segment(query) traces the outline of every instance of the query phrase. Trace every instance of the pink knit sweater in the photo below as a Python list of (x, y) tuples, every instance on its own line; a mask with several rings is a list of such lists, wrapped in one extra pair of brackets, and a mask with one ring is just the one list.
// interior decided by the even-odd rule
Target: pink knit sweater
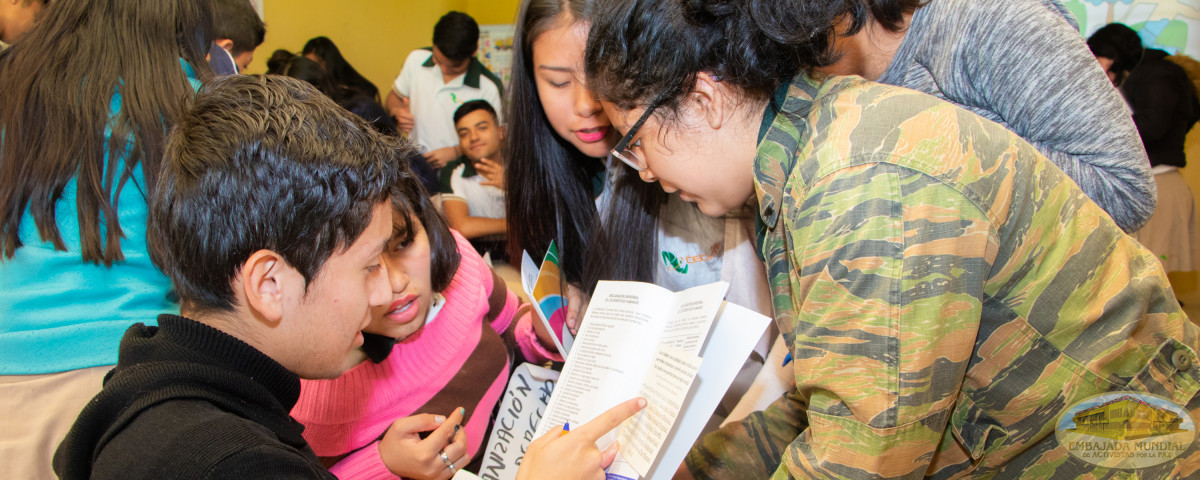
[(448, 288), (442, 292), (446, 303), (433, 319), (418, 332), (397, 345), (382, 363), (363, 362), (336, 379), (303, 381), (299, 400), (291, 415), (305, 425), (304, 437), (319, 457), (335, 457), (349, 454), (330, 469), (341, 479), (396, 478), (383, 464), (378, 453), (378, 439), (396, 419), (420, 413), (429, 413), (448, 416), (459, 405), (466, 409), (464, 425), (472, 458), (479, 453), (493, 408), (500, 399), (510, 374), (511, 361), (506, 344), (517, 349), (526, 359), (537, 363), (562, 357), (543, 348), (535, 338), (529, 305), (518, 305), (518, 299), (487, 266), (465, 238), (453, 231), (462, 260)]

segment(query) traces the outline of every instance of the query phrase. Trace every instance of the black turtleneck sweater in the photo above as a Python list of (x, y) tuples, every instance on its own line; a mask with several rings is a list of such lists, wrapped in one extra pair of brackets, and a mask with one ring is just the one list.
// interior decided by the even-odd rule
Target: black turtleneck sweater
[(221, 331), (182, 317), (161, 315), (156, 328), (138, 324), (131, 327), (121, 340), (118, 364), (106, 377), (103, 390), (88, 404), (57, 451), (54, 460), (54, 470), (62, 479), (269, 478), (334, 479), (321, 465), (301, 435), (303, 427), (288, 416), (301, 391), (298, 378), (281, 365), (249, 345)]

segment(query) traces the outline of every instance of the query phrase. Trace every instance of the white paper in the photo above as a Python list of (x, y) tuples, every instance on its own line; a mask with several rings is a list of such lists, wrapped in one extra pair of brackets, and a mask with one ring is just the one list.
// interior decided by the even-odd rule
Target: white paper
[(729, 285), (722, 281), (690, 288), (675, 294), (664, 329), (660, 338), (660, 343), (672, 346), (692, 355), (698, 355), (710, 329), (715, 316), (723, 303), (723, 299)]
[[(566, 423), (583, 424), (615, 405), (636, 396), (656, 350), (661, 323), (652, 321), (653, 317), (645, 312), (646, 304), (626, 303), (634, 301), (627, 292), (606, 290), (598, 286), (568, 357), (557, 387), (537, 432), (540, 436), (556, 426)], [(644, 292), (645, 297), (634, 297), (641, 301), (648, 297), (658, 298), (658, 304), (648, 303), (660, 309), (669, 299), (670, 292), (657, 286)]]
[(452, 480), (480, 480), (480, 478), (474, 474), (465, 470), (459, 469), (451, 479)]
[[(615, 405), (636, 396), (644, 381), (668, 324), (675, 324), (672, 342), (699, 346), (712, 319), (694, 319), (695, 314), (715, 314), (728, 284), (719, 282), (674, 293), (662, 287), (647, 283), (601, 281), (594, 292), (563, 370), (562, 379), (538, 429), (538, 436), (558, 425), (566, 423), (583, 424)], [(686, 313), (682, 319), (674, 319), (674, 314), (682, 310)], [(614, 438), (606, 437), (601, 439), (606, 445)]]
[(662, 345), (654, 359), (654, 363), (639, 394), (647, 400), (647, 407), (622, 425), (619, 440), (621, 444), (620, 455), (641, 475), (645, 475), (658, 455), (662, 446), (666, 443), (691, 386), (701, 365), (701, 358), (669, 345)]
[(725, 301), (714, 322), (714, 326), (700, 353), (703, 359), (697, 378), (693, 383), (675, 427), (658, 459), (643, 478), (651, 480), (670, 480), (703, 429), (756, 343), (772, 320), (756, 312)]
[(482, 453), (483, 457), (479, 468), (478, 477), (484, 480), (510, 480), (514, 479), (527, 448), (534, 438), (535, 428), (541, 419), (559, 376), (559, 372), (524, 362), (515, 369), (508, 383), (487, 442)]
[[(600, 282), (589, 306), (580, 331), (536, 435), (540, 436), (553, 427), (568, 422), (574, 425), (586, 423), (614, 405), (639, 395), (648, 396), (648, 410), (661, 407), (662, 411), (648, 414), (658, 419), (676, 416), (665, 436), (659, 431), (620, 431), (633, 441), (655, 444), (626, 452), (630, 445), (624, 442), (617, 461), (607, 470), (610, 477), (666, 479), (672, 476), (705, 425), (720, 400), (769, 323), (770, 319), (747, 309), (721, 301), (729, 285), (722, 282), (697, 287), (675, 294), (654, 285), (635, 282)], [(661, 365), (656, 380), (649, 380), (660, 346), (665, 350), (676, 348), (690, 351), (672, 353), (679, 365), (688, 365), (699, 353), (699, 371), (689, 385), (680, 386), (688, 368), (678, 367), (675, 381), (663, 382)], [(610, 434), (596, 443), (601, 448), (608, 446), (617, 436)], [(687, 393), (683, 402), (676, 399), (682, 387)], [(658, 388), (643, 391), (648, 383)]]
[(522, 281), (522, 287), (526, 294), (532, 297), (532, 292), (537, 279), (539, 272), (537, 265), (527, 252), (523, 252), (521, 269), (520, 273)]

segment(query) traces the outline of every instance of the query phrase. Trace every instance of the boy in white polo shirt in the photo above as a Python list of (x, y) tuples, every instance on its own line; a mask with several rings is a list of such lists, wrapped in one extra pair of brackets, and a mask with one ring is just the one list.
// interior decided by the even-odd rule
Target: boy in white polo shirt
[(454, 119), (463, 156), (443, 167), (439, 179), (439, 190), (442, 195), (442, 208), (450, 227), (468, 239), (480, 254), (490, 253), (493, 259), (507, 261), (504, 237), (507, 230), (504, 185), (504, 160), (501, 153), (505, 130), (498, 124), (495, 108), (485, 100), (474, 100), (465, 103), (455, 111)]
[(501, 81), (475, 58), (479, 33), (478, 26), (472, 17), (460, 12), (452, 11), (440, 18), (434, 28), (433, 48), (415, 50), (410, 53), (386, 100), (388, 110), (396, 118), (401, 130), (409, 134), (409, 139), (417, 144), (432, 167), (439, 168), (462, 155), (453, 120), (454, 111), (463, 103), (480, 98), (499, 107), (502, 93)]

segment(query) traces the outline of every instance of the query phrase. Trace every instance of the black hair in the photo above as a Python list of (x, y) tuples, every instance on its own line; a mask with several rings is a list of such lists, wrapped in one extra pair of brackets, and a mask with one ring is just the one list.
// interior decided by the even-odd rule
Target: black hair
[(324, 62), (323, 66), (335, 84), (354, 91), (352, 96), (364, 95), (379, 101), (379, 92), (377, 87), (355, 70), (343, 56), (338, 48), (328, 37), (319, 36), (311, 39), (305, 44), (302, 51), (303, 55), (313, 54)]
[(337, 91), (333, 83), (324, 69), (317, 63), (301, 55), (294, 55), (284, 63), (279, 73), (281, 75), (302, 80), (314, 86), (320, 91), (331, 98), (337, 100)]
[(248, 0), (212, 0), (214, 12), (214, 39), (228, 39), (233, 42), (232, 55), (237, 55), (254, 50), (264, 42), (265, 36), (265, 25)]
[(1114, 73), (1118, 84), (1141, 60), (1144, 50), (1140, 35), (1129, 27), (1121, 23), (1111, 23), (1100, 28), (1087, 39), (1087, 43), (1094, 56), (1107, 58), (1114, 61), (1110, 69)]
[(396, 136), (400, 134), (396, 120), (387, 111), (383, 106), (378, 103), (375, 99), (360, 95), (337, 101), (339, 105), (363, 119), (371, 123), (374, 128), (382, 134)]
[(491, 114), (494, 120), (498, 119), (496, 109), (486, 100), (478, 99), (463, 103), (454, 111), (453, 119), (455, 126), (464, 117), (478, 110), (484, 110)]
[(276, 67), (268, 73), (286, 76), (306, 81), (331, 98), (339, 105), (371, 123), (378, 132), (390, 135), (399, 135), (399, 130), (396, 121), (375, 99), (359, 91), (351, 89), (334, 81), (324, 67), (305, 56), (292, 54), (284, 50), (277, 50), (268, 62)]
[[(430, 247), (431, 289), (436, 292), (444, 291), (449, 285), (458, 269), (461, 259), (457, 244), (446, 221), (431, 201), (431, 196), (416, 178), (410, 175), (398, 182), (392, 200), (393, 208), (405, 218), (417, 218), (428, 237)], [(394, 223), (393, 228), (392, 241), (402, 245), (410, 244), (416, 232), (411, 222)]]
[(779, 86), (800, 72), (832, 64), (839, 56), (832, 48), (836, 25), (848, 19), (850, 23), (841, 34), (854, 35), (873, 18), (887, 29), (898, 31), (904, 27), (903, 16), (925, 4), (926, 0), (686, 0), (666, 2), (654, 0), (632, 0), (625, 2), (612, 2), (592, 23), (585, 60), (590, 86), (605, 99), (624, 109), (647, 105), (660, 95), (666, 95), (664, 107), (655, 113), (665, 117), (677, 111), (679, 102), (694, 83), (698, 72), (707, 72), (735, 85), (750, 96), (766, 99)]
[[(153, 193), (166, 133), (180, 113), (183, 100), (194, 91), (179, 60), (187, 61), (201, 80), (211, 75), (205, 58), (212, 41), (212, 12), (209, 0), (152, 0), (138, 1), (76, 0), (49, 4), (25, 38), (0, 54), (0, 129), (5, 137), (0, 149), (0, 184), (5, 186), (0, 195), (0, 251), (9, 259), (23, 245), (18, 233), (27, 208), (42, 239), (65, 251), (58, 222), (78, 222), (82, 260), (107, 265), (123, 260), (117, 200), (123, 188), (143, 188), (129, 185), (135, 168), (143, 169), (147, 191)], [(70, 180), (76, 180), (77, 219), (56, 218), (55, 208)], [(120, 94), (119, 111), (109, 110), (115, 92)]]
[(557, 245), (563, 278), (590, 293), (599, 279), (653, 281), (655, 261), (655, 229), (658, 213), (668, 196), (657, 185), (642, 182), (632, 170), (617, 162), (610, 207), (603, 223), (596, 206), (592, 180), (604, 171), (603, 159), (588, 157), (556, 133), (550, 125), (538, 96), (531, 53), (534, 41), (564, 18), (576, 21), (589, 21), (598, 2), (590, 0), (525, 0), (518, 16), (513, 53), (512, 76), (506, 116), (509, 137), (523, 140), (505, 142), (506, 191), (521, 193), (507, 196), (508, 250), (510, 258), (520, 258), (523, 250), (540, 261), (552, 239)]
[(414, 150), (405, 140), (380, 134), (307, 83), (279, 75), (238, 75), (219, 78), (205, 85), (188, 106), (168, 138), (158, 189), (150, 205), (148, 236), (152, 261), (171, 278), (184, 308), (200, 312), (233, 310), (235, 298), (231, 283), (250, 254), (262, 249), (273, 250), (310, 283), (330, 256), (351, 246), (371, 221), (373, 207), (386, 200), (409, 173), (400, 164)]
[(461, 12), (451, 11), (440, 18), (434, 27), (433, 43), (448, 60), (455, 62), (466, 60), (475, 54), (478, 45), (479, 29), (475, 20), (470, 16)]
[(847, 35), (853, 35), (863, 28), (869, 21), (873, 19), (886, 29), (893, 32), (899, 32), (907, 28), (905, 16), (926, 5), (931, 0), (859, 0), (852, 3), (847, 9), (851, 22), (849, 31), (843, 33)]
[(525, 0), (519, 13), (514, 38), (512, 73), (505, 115), (509, 138), (522, 140), (505, 142), (506, 178), (506, 206), (509, 258), (520, 259), (524, 250), (540, 261), (552, 240), (557, 244), (561, 270), (566, 281), (577, 284), (582, 281), (586, 248), (599, 221), (593, 194), (592, 179), (604, 169), (600, 160), (587, 156), (557, 134), (549, 124), (538, 95), (532, 57), (532, 46), (536, 38), (553, 27), (557, 18), (566, 11), (575, 18), (586, 18), (592, 8), (591, 1)]
[(282, 74), (283, 71), (287, 64), (296, 54), (284, 49), (276, 49), (266, 61), (268, 75), (269, 74)]

